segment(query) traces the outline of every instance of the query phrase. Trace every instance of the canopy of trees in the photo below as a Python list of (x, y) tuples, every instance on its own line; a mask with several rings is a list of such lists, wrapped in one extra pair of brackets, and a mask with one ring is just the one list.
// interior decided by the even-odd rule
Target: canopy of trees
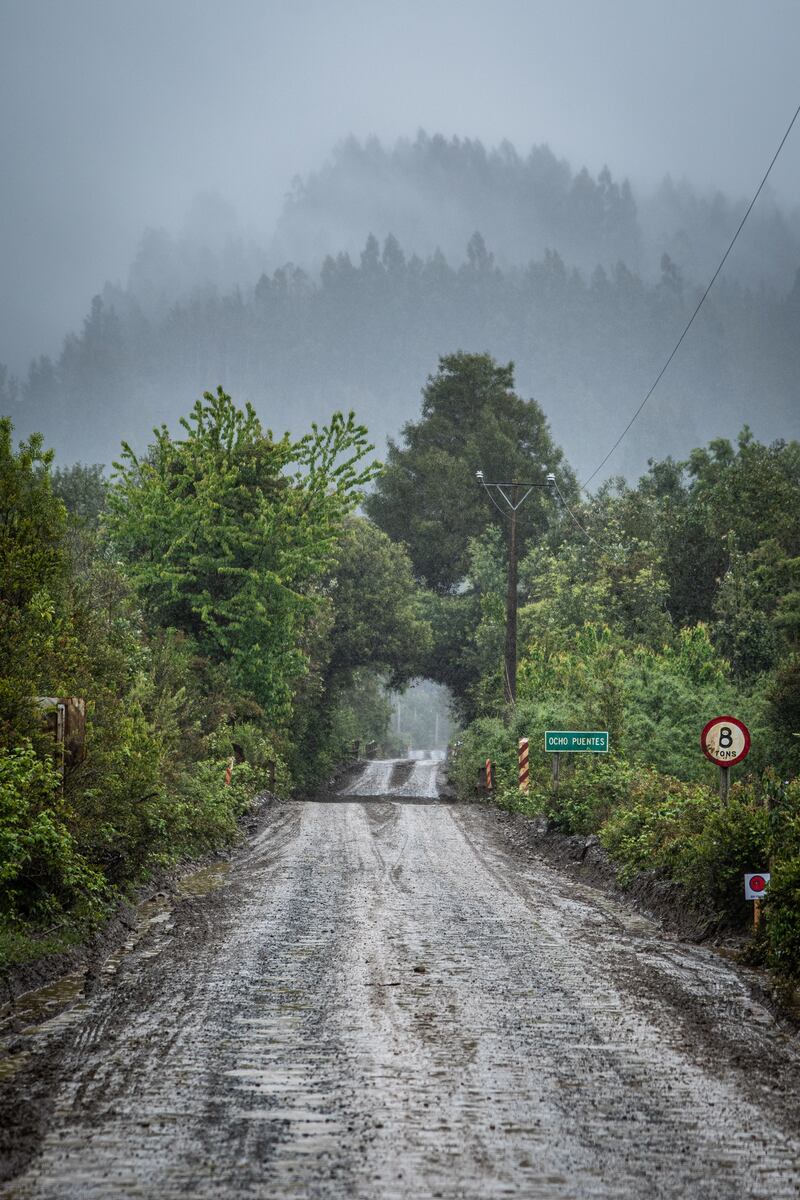
[[(313, 786), (346, 752), (344, 740), (355, 731), (386, 728), (389, 712), (382, 676), (410, 679), (431, 639), (405, 551), (352, 513), (377, 467), (364, 464), (372, 448), (354, 416), (335, 413), (326, 426), (295, 440), (265, 432), (251, 407), (240, 410), (220, 388), (197, 402), (175, 438), (162, 426), (145, 455), (125, 449), (111, 483), (97, 466), (52, 470), (52, 456), (36, 435), (14, 450), (10, 420), (0, 422), (0, 949), (0, 960), (31, 951), (25, 933), (48, 925), (65, 936), (102, 916), (123, 889), (156, 863), (202, 851), (236, 836), (238, 817), (275, 770), (278, 788)], [(86, 756), (60, 758), (41, 718), (38, 697), (79, 696), (87, 702)], [(225, 762), (235, 750), (238, 761), (232, 786), (225, 786)]]
[[(498, 366), (490, 356), (459, 353), (441, 358), (436, 375), (430, 377), (424, 391), (421, 420), (404, 425), (402, 447), (390, 441), (388, 462), (366, 504), (367, 513), (394, 539), (407, 544), (417, 575), (436, 591), (447, 593), (459, 585), (467, 572), (469, 539), (487, 527), (496, 515), (485, 492), (476, 480), (476, 470), (483, 470), (487, 479), (503, 483), (516, 480), (543, 485), (548, 471), (558, 472), (568, 492), (572, 487), (572, 473), (562, 467), (563, 454), (550, 437), (545, 418), (536, 401), (524, 401), (514, 393), (513, 364)], [(522, 544), (546, 528), (549, 499), (537, 488), (519, 514), (519, 536)]]
[[(745, 200), (727, 198), (721, 193), (699, 194), (685, 181), (677, 184), (667, 177), (655, 191), (633, 191), (627, 179), (615, 179), (606, 165), (595, 177), (585, 168), (576, 170), (544, 143), (521, 155), (508, 141), (489, 149), (476, 139), (445, 138), (420, 131), (414, 140), (402, 139), (389, 148), (373, 137), (363, 142), (351, 137), (340, 144), (322, 168), (294, 182), (276, 231), (276, 249), (281, 257), (308, 266), (321, 261), (325, 253), (358, 252), (370, 230), (381, 237), (393, 232), (408, 250), (424, 256), (438, 249), (454, 257), (478, 228), (505, 264), (517, 264), (556, 248), (568, 263), (590, 274), (598, 264), (610, 269), (620, 262), (648, 279), (657, 273), (661, 254), (668, 253), (696, 283), (710, 276), (743, 214)], [(784, 213), (767, 193), (748, 223), (748, 236), (731, 265), (732, 276), (752, 287), (767, 283), (786, 289), (800, 257), (800, 221), (796, 210)]]

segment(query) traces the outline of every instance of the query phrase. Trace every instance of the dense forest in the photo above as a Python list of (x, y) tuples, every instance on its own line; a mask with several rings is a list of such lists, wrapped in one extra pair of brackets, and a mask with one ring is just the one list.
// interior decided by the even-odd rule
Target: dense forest
[[(294, 187), (269, 250), (242, 240), (224, 207), (208, 200), (184, 238), (149, 232), (124, 286), (106, 285), (56, 359), (38, 358), (21, 380), (0, 368), (0, 778), (0, 956), (13, 963), (81, 937), (152, 871), (233, 840), (255, 792), (270, 782), (282, 794), (313, 789), (360, 739), (398, 751), (416, 728), (390, 694), (419, 676), (448, 689), (463, 732), (451, 761), (454, 786), (471, 797), (479, 763), (495, 760), (499, 801), (516, 806), (515, 739), (554, 726), (609, 729), (614, 753), (604, 762), (578, 762), (554, 804), (541, 755), (524, 805), (569, 833), (597, 833), (627, 882), (645, 867), (692, 891), (713, 923), (742, 923), (741, 871), (775, 864), (761, 956), (787, 975), (800, 976), (800, 521), (800, 224), (767, 201), (755, 214), (659, 390), (590, 497), (581, 488), (671, 351), (742, 208), (669, 184), (644, 199), (604, 171), (595, 179), (539, 147), (530, 154), (423, 136), (390, 150), (348, 141), (323, 170)], [(474, 479), (477, 467), (501, 477), (557, 478), (558, 493), (539, 488), (521, 515), (519, 683), (516, 707), (504, 706), (502, 672), (506, 529)], [(752, 729), (754, 746), (723, 810), (697, 740), (706, 718), (734, 712)], [(40, 700), (60, 696), (86, 699), (86, 753), (56, 761)]]
[[(184, 418), (176, 438), (162, 428), (144, 456), (123, 447), (113, 484), (96, 467), (55, 468), (39, 434), (15, 444), (8, 417), (0, 425), (0, 965), (61, 948), (106, 917), (125, 892), (159, 867), (223, 845), (237, 837), (237, 820), (267, 784), (282, 793), (313, 786), (352, 751), (353, 738), (372, 739), (385, 734), (391, 710), (385, 684), (399, 684), (420, 671), (430, 640), (406, 551), (354, 512), (374, 472), (365, 427), (339, 413), (297, 440), (270, 437), (249, 405), (240, 410), (221, 389), (200, 399)], [(85, 704), (85, 739), (77, 726), (56, 742), (48, 716), (61, 697)]]
[[(295, 185), (268, 251), (242, 238), (224, 204), (209, 197), (199, 201), (183, 237), (152, 231), (144, 238), (126, 286), (107, 285), (93, 300), (82, 331), (68, 336), (57, 359), (39, 358), (20, 381), (0, 366), (0, 410), (12, 413), (20, 431), (43, 430), (63, 461), (111, 461), (121, 435), (142, 450), (155, 424), (174, 425), (189, 400), (215, 381), (252, 402), (266, 424), (298, 434), (333, 407), (356, 408), (379, 446), (416, 412), (420, 382), (443, 347), (483, 348), (515, 364), (520, 391), (536, 397), (581, 479), (590, 471), (655, 378), (741, 215), (742, 206), (718, 195), (708, 199), (668, 182), (652, 197), (636, 198), (627, 183), (573, 169), (542, 146), (523, 159), (509, 146), (487, 152), (479, 143), (422, 136), (389, 150), (348, 140), (322, 171)], [(798, 434), (800, 348), (800, 220), (762, 197), (706, 306), (651, 405), (608, 470), (636, 475), (655, 451), (682, 456), (712, 435), (734, 436), (746, 422), (762, 440)]]
[[(424, 387), (422, 408), (378, 467), (365, 426), (339, 413), (299, 438), (271, 436), (250, 405), (240, 408), (220, 389), (194, 404), (173, 435), (163, 426), (144, 455), (123, 445), (112, 481), (98, 468), (56, 467), (38, 434), (14, 446), (10, 421), (0, 424), (0, 652), (4, 664), (0, 692), (0, 954), (13, 963), (82, 936), (152, 870), (236, 839), (238, 822), (261, 787), (306, 794), (352, 753), (353, 740), (382, 742), (385, 751), (406, 749), (416, 703), (402, 717), (388, 692), (421, 676), (448, 689), (463, 729), (450, 756), (453, 783), (466, 800), (487, 757), (494, 761), (499, 802), (540, 814), (568, 833), (598, 833), (626, 883), (646, 868), (689, 890), (710, 928), (743, 922), (742, 871), (774, 866), (761, 955), (787, 977), (800, 975), (800, 442), (760, 443), (745, 426), (735, 442), (717, 437), (682, 460), (655, 460), (636, 485), (609, 481), (587, 502), (540, 406), (515, 392), (513, 367), (479, 353), (443, 356)], [(475, 478), (476, 463), (490, 475), (509, 470), (535, 482), (553, 471), (559, 487), (535, 490), (520, 519), (519, 657), (516, 705), (505, 704), (502, 672), (507, 529)], [(516, 788), (516, 740), (554, 727), (610, 730), (612, 752), (606, 761), (578, 762), (552, 797), (545, 754), (532, 754), (532, 790), (522, 798)], [(719, 712), (745, 719), (754, 745), (722, 807), (714, 771), (699, 750), (699, 730)], [(38, 697), (83, 697), (88, 721), (84, 753), (57, 757)]]

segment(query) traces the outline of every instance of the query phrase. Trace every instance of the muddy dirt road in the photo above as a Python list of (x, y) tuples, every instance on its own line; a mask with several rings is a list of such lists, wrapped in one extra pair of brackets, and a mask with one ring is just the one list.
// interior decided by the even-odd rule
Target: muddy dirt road
[(92, 994), (14, 1046), (19, 1122), (39, 1130), (16, 1177), (0, 1187), (2, 1196), (59, 1198), (402, 1197), (796, 1197), (800, 1188), (800, 1061), (796, 1043), (749, 994), (746, 977), (712, 952), (663, 938), (653, 924), (515, 848), (494, 810), (436, 802), (435, 763), (371, 764), (335, 802), (278, 804), (246, 850), (217, 872), (221, 887), (152, 916), (147, 932), (113, 963)]

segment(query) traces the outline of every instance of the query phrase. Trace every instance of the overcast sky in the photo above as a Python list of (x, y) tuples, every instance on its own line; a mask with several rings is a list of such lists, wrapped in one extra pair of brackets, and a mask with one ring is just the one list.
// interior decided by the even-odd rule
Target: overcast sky
[[(640, 184), (685, 175), (701, 187), (717, 185), (738, 196), (752, 192), (800, 99), (800, 0), (326, 0), (0, 0), (0, 360), (20, 371), (34, 352), (57, 353), (66, 329), (79, 327), (92, 294), (108, 279), (124, 282), (138, 240), (146, 225), (177, 230), (195, 193), (216, 189), (231, 201), (245, 224), (267, 239), (292, 176), (316, 167), (344, 135), (413, 136), (418, 129), (479, 138), (492, 145), (507, 137), (523, 152), (543, 140), (575, 165), (603, 166)], [(771, 180), (779, 199), (792, 206), (800, 202), (800, 129), (796, 129)]]

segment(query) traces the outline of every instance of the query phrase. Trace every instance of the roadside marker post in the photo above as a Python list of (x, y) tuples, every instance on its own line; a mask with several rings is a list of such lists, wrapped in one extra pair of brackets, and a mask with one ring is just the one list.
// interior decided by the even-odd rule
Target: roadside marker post
[(493, 790), (493, 772), (491, 760), (487, 758), (485, 765), (485, 779), (487, 792), (491, 793)]
[(720, 799), (723, 804), (727, 802), (730, 786), (730, 767), (742, 761), (749, 753), (751, 742), (749, 731), (741, 720), (728, 715), (713, 718), (703, 728), (700, 740), (702, 750), (706, 757), (720, 768), (719, 791)]
[(518, 743), (519, 791), (525, 793), (529, 790), (529, 738), (520, 738)]

